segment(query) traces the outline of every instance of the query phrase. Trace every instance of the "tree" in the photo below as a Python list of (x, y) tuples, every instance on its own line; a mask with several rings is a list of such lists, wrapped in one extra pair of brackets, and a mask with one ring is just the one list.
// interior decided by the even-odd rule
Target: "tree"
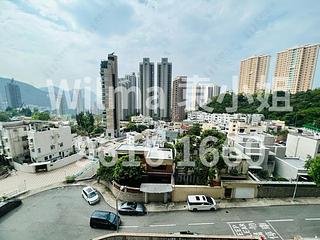
[(201, 132), (201, 129), (202, 131), (200, 124), (198, 123), (193, 124), (189, 129), (188, 128), (187, 134), (190, 135), (200, 136)]
[(10, 119), (7, 113), (5, 112), (0, 112), (0, 122), (8, 122)]
[(37, 120), (46, 121), (50, 120), (50, 114), (47, 112), (35, 112), (34, 114), (33, 112), (32, 118), (33, 120)]
[(318, 156), (312, 159), (307, 160), (305, 167), (307, 168), (309, 176), (312, 177), (313, 181), (320, 187), (320, 156)]
[[(114, 181), (113, 173), (114, 175), (114, 166), (108, 167), (105, 166), (100, 163), (100, 166), (97, 171), (97, 176), (98, 176), (102, 179), (106, 181), (111, 182), (113, 179)], [(110, 162), (113, 160), (112, 156), (106, 156), (104, 160), (109, 163)]]
[(78, 125), (80, 129), (78, 130), (83, 130), (87, 132), (87, 134), (91, 133), (94, 129), (94, 123), (95, 121), (92, 113), (88, 112), (85, 113), (83, 112), (80, 113), (76, 115), (76, 120)]
[(135, 158), (135, 161), (139, 162), (139, 166), (124, 166), (124, 162), (129, 162), (129, 157), (130, 156), (126, 155), (119, 158), (115, 165), (113, 173), (113, 179), (122, 184), (128, 185), (130, 184), (139, 185), (142, 178), (142, 176), (144, 172), (142, 167), (140, 164), (140, 159), (137, 155)]

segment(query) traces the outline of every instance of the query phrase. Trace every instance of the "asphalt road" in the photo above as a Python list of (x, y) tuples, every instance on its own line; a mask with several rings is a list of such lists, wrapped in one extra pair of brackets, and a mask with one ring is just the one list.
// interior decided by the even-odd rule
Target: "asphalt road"
[[(307, 238), (313, 238), (320, 235), (320, 205), (296, 206), (290, 206), (222, 209), (215, 212), (191, 212), (183, 211), (163, 213), (150, 213), (145, 216), (140, 217), (128, 216), (121, 216), (122, 224), (119, 231), (140, 232), (176, 232), (189, 230), (196, 233), (233, 235), (242, 236), (261, 234), (265, 235), (267, 239), (288, 239), (297, 234)], [(88, 239), (108, 233), (110, 231), (93, 229), (89, 228), (89, 218), (92, 212), (97, 209), (102, 210), (112, 210), (107, 203), (102, 200), (99, 204), (92, 206), (88, 205), (81, 197), (81, 187), (68, 187), (64, 188), (51, 190), (26, 198), (21, 206), (0, 219), (0, 239), (12, 240), (27, 239), (44, 239), (48, 240), (75, 239)]]

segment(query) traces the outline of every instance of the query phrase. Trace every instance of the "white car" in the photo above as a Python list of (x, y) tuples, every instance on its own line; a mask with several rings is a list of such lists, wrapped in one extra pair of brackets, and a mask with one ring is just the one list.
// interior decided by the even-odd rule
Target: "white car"
[(100, 198), (96, 190), (89, 186), (84, 188), (83, 187), (82, 193), (82, 197), (91, 205), (92, 205), (99, 202), (100, 200)]
[(188, 206), (188, 210), (192, 211), (205, 210), (217, 210), (217, 205), (215, 201), (212, 197), (203, 195), (189, 195), (188, 198), (187, 202)]

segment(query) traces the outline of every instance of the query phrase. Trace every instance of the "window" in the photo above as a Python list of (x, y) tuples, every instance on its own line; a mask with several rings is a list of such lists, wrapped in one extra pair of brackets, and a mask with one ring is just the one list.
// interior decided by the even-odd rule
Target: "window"
[(38, 153), (41, 153), (41, 148), (38, 148)]
[(48, 156), (45, 156), (44, 159), (47, 160), (48, 160)]
[(54, 150), (55, 149), (55, 145), (51, 145), (51, 150)]
[(63, 148), (63, 142), (62, 142), (59, 144), (61, 148), (62, 146)]

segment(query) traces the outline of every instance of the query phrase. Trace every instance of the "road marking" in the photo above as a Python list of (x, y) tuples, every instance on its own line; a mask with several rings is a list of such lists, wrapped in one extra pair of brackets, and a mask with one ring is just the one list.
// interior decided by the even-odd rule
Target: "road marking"
[(215, 223), (191, 223), (189, 224), (188, 225), (188, 226), (192, 226), (203, 225), (212, 225)]
[(173, 227), (177, 225), (175, 224), (162, 224), (164, 225), (158, 224), (160, 225), (149, 225), (149, 227)]
[(251, 223), (254, 221), (239, 221), (235, 222), (226, 222), (229, 224), (244, 223)]
[(271, 224), (271, 223), (266, 221), (267, 223), (274, 231), (282, 240), (285, 240), (283, 238), (275, 229)]
[(295, 220), (293, 219), (277, 219), (273, 220), (266, 220), (266, 222), (291, 222)]
[(307, 218), (304, 220), (309, 221), (320, 221), (320, 218)]
[(120, 226), (120, 228), (138, 228), (140, 226)]

